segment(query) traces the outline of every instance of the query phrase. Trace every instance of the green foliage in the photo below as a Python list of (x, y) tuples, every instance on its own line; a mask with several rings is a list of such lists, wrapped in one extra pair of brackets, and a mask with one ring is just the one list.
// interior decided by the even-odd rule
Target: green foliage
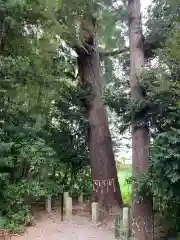
[[(78, 198), (82, 193), (84, 197), (89, 199), (92, 193), (92, 181), (91, 172), (89, 168), (90, 167), (86, 168), (85, 168), (76, 173), (76, 175), (73, 182), (71, 187), (70, 188), (70, 193), (73, 197)], [(72, 179), (72, 174), (71, 177)]]
[(178, 189), (180, 182), (180, 170), (179, 166), (180, 154), (179, 142), (180, 136), (180, 113), (179, 108), (180, 104), (179, 99), (180, 90), (179, 73), (179, 53), (178, 48), (179, 44), (179, 32), (177, 29), (177, 25), (179, 24), (179, 20), (173, 23), (173, 29), (169, 32), (164, 48), (159, 51), (159, 59), (158, 74), (154, 75), (151, 70), (150, 78), (151, 82), (149, 86), (147, 94), (148, 98), (151, 101), (152, 111), (151, 117), (152, 121), (152, 135), (153, 139), (150, 150), (150, 165), (149, 174), (142, 179), (142, 184), (146, 183), (153, 193), (155, 201), (155, 210), (161, 212), (177, 231), (180, 231), (179, 226), (179, 213), (180, 193)]
[[(58, 37), (61, 33), (62, 27), (56, 20), (56, 13), (59, 8), (54, 1), (46, 1), (46, 5), (42, 0), (8, 1), (0, 1), (1, 9), (4, 14), (0, 20), (1, 33), (0, 54), (0, 98), (0, 192), (0, 214), (3, 226), (13, 232), (19, 231), (32, 222), (29, 199), (33, 198), (38, 199), (49, 194), (57, 194), (65, 189), (74, 191), (73, 187), (79, 191), (85, 187), (90, 186), (90, 175), (84, 171), (84, 166), (88, 165), (87, 156), (87, 146), (86, 135), (84, 130), (87, 123), (80, 99), (81, 94), (77, 86), (77, 82), (73, 82), (76, 77), (74, 73), (75, 67), (74, 57), (59, 47)], [(67, 71), (71, 71), (71, 77), (67, 75)], [(74, 186), (77, 179), (77, 186)]]
[(117, 166), (118, 173), (118, 177), (120, 185), (123, 201), (125, 205), (131, 205), (132, 195), (132, 185), (129, 181), (129, 179), (132, 175), (132, 166), (130, 165), (120, 163), (119, 166), (118, 168)]
[[(20, 63), (18, 58), (16, 58), (18, 63), (26, 67), (16, 68), (12, 68), (12, 58), (8, 58), (1, 70), (2, 75), (6, 74), (3, 79), (8, 80), (5, 86), (3, 80), (1, 89), (5, 89), (2, 94), (7, 101), (2, 102), (1, 108), (0, 139), (0, 173), (1, 199), (2, 203), (0, 207), (1, 215), (6, 221), (6, 227), (11, 231), (18, 231), (26, 225), (31, 222), (28, 198), (32, 197), (37, 199), (48, 194), (56, 194), (66, 189), (73, 191), (77, 188), (80, 190), (86, 185), (86, 175), (82, 168), (87, 165), (87, 153), (86, 136), (82, 134), (86, 121), (83, 117), (80, 103), (78, 99), (78, 92), (73, 85), (68, 83), (63, 75), (59, 86), (61, 86), (60, 90), (56, 90), (57, 83), (53, 80), (59, 81), (60, 76), (55, 76), (52, 70), (48, 72), (40, 62), (36, 65), (29, 64), (29, 59), (22, 58), (25, 61)], [(34, 79), (39, 79), (40, 83), (40, 93), (36, 91), (39, 86), (37, 82), (33, 84)], [(33, 73), (34, 67), (42, 69)], [(43, 71), (43, 84), (41, 87), (41, 80)], [(4, 71), (10, 67), (11, 65), (11, 71)], [(8, 89), (9, 85), (11, 88), (11, 95)], [(83, 180), (81, 182), (79, 176), (80, 174)], [(15, 87), (11, 87), (15, 81)], [(75, 185), (77, 179), (80, 181)], [(5, 91), (10, 95), (4, 94)], [(31, 86), (27, 86), (31, 82)], [(48, 83), (52, 80), (50, 85)]]

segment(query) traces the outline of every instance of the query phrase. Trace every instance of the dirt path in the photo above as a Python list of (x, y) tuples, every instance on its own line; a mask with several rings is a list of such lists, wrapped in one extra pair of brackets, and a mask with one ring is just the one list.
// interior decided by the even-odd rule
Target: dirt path
[(32, 227), (28, 228), (24, 235), (20, 236), (13, 237), (12, 240), (115, 240), (113, 231), (112, 222), (107, 225), (103, 225), (98, 227), (92, 225), (91, 221), (89, 216), (84, 216), (74, 215), (71, 220), (66, 219), (61, 223), (60, 213), (54, 211), (50, 216), (44, 213), (38, 214), (38, 218), (36, 220), (36, 225)]

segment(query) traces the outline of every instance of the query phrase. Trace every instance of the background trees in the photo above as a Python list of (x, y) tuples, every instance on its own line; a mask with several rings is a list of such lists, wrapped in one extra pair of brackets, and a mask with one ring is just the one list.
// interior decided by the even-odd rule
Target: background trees
[[(119, 133), (111, 132), (114, 140), (120, 135), (129, 138), (132, 124), (132, 112), (140, 131), (146, 131), (146, 138), (150, 137), (150, 167), (147, 175), (147, 168), (141, 168), (141, 176), (134, 180), (137, 186), (136, 193), (141, 197), (150, 192), (156, 198), (154, 209), (166, 216), (170, 217), (172, 225), (177, 228), (179, 224), (179, 196), (178, 192), (179, 178), (179, 83), (179, 1), (153, 1), (153, 5), (150, 9), (144, 37), (140, 36), (139, 40), (144, 48), (144, 55), (140, 52), (144, 66), (144, 71), (139, 77), (138, 91), (142, 97), (137, 99), (130, 89), (129, 73), (133, 71), (134, 65), (130, 64), (130, 56), (126, 41), (128, 30), (128, 7), (125, 1), (78, 1), (74, 3), (70, 1), (43, 1), (39, 0), (11, 1), (0, 0), (0, 74), (1, 78), (0, 85), (0, 185), (1, 203), (0, 207), (2, 223), (11, 230), (16, 230), (31, 221), (28, 201), (29, 197), (37, 198), (49, 194), (56, 194), (65, 189), (69, 189), (72, 193), (84, 191), (90, 195), (91, 189), (91, 179), (89, 167), (91, 163), (93, 179), (100, 179), (117, 177), (112, 147), (116, 148), (118, 142), (118, 149), (127, 143), (117, 141), (115, 145), (111, 140), (109, 129), (113, 129), (112, 122), (118, 123)], [(116, 182), (116, 194), (101, 195), (100, 193), (94, 196), (105, 208), (117, 201), (122, 205), (118, 183)], [(136, 144), (138, 153), (144, 142), (137, 139)], [(101, 176), (99, 169), (103, 161), (104, 166)], [(141, 129), (146, 122), (146, 129)], [(97, 130), (102, 126), (102, 131)], [(138, 160), (136, 155), (133, 160)]]
[[(83, 109), (78, 97), (81, 94), (73, 80), (76, 76), (72, 69), (76, 69), (73, 64), (74, 59), (69, 53), (69, 49), (62, 50), (62, 46), (59, 43), (59, 34), (62, 26), (58, 23), (58, 27), (55, 15), (56, 5), (48, 2), (32, 1), (17, 2), (7, 1), (1, 1), (1, 9), (4, 14), (1, 20), (1, 88), (1, 137), (0, 152), (1, 159), (0, 163), (1, 181), (1, 216), (5, 220), (1, 223), (6, 225), (10, 230), (15, 231), (30, 222), (28, 199), (30, 197), (39, 197), (48, 194), (57, 193), (62, 191), (62, 187), (67, 188), (76, 184), (75, 188), (79, 191), (83, 190), (81, 180), (87, 177), (83, 166), (87, 166), (87, 152), (86, 135), (84, 129), (87, 122), (83, 113)], [(77, 183), (77, 174), (82, 175), (82, 179)], [(72, 74), (68, 78), (68, 70)]]

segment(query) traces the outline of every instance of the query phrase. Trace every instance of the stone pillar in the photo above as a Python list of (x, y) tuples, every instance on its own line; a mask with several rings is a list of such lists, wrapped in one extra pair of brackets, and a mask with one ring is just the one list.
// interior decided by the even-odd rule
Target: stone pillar
[(68, 197), (66, 201), (66, 215), (69, 219), (72, 215), (72, 198), (70, 197)]
[(92, 223), (95, 224), (98, 222), (99, 218), (98, 203), (97, 202), (93, 202), (92, 205)]
[(129, 238), (130, 232), (130, 208), (126, 207), (124, 207), (123, 210), (123, 236), (125, 240)]
[(45, 200), (45, 210), (49, 213), (51, 213), (51, 196), (48, 196)]
[(130, 228), (130, 209), (128, 207), (124, 207), (123, 210), (123, 229), (125, 230)]
[(78, 199), (78, 202), (82, 204), (83, 202), (83, 194), (81, 194)]
[(68, 196), (69, 198), (69, 192), (65, 192), (63, 193), (63, 197), (64, 201), (63, 199), (64, 205), (64, 206), (65, 212), (67, 207), (66, 207)]

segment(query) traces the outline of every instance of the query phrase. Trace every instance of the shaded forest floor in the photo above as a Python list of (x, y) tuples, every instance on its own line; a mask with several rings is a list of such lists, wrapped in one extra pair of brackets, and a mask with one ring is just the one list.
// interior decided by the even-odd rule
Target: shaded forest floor
[(82, 208), (74, 208), (73, 211), (73, 215), (71, 219), (64, 219), (63, 223), (61, 220), (61, 215), (59, 210), (53, 210), (52, 214), (48, 214), (43, 211), (36, 212), (35, 217), (35, 222), (34, 226), (27, 228), (24, 234), (20, 236), (14, 236), (11, 240), (73, 240), (101, 240), (99, 239), (108, 240), (114, 240), (114, 234), (113, 219), (109, 219), (109, 221), (104, 223), (100, 225), (95, 226), (91, 223), (91, 219), (89, 211)]

